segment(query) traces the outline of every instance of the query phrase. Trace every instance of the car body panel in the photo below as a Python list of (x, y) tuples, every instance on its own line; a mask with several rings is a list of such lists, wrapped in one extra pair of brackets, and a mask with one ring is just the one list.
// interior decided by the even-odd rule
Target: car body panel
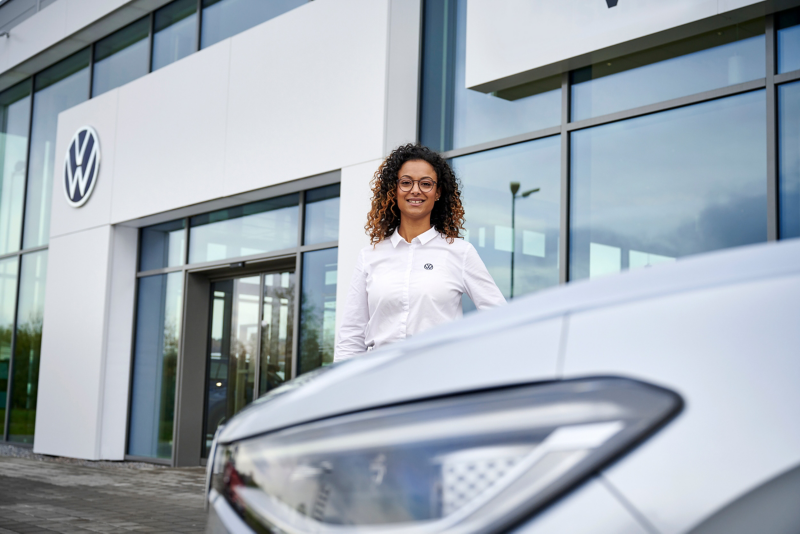
[(600, 478), (596, 477), (588, 481), (568, 495), (555, 503), (531, 520), (511, 532), (513, 534), (650, 534), (624, 506), (612, 494)]
[(800, 274), (717, 287), (584, 312), (570, 317), (564, 368), (564, 378), (615, 372), (669, 387), (685, 397), (684, 413), (655, 436), (607, 471), (608, 479), (663, 533), (682, 532), (745, 491), (800, 462), (800, 326)]

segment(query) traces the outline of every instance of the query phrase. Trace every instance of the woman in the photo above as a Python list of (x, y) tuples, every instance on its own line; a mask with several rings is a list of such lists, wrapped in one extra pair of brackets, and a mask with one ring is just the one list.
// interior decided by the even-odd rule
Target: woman
[(464, 213), (460, 198), (459, 183), (446, 161), (438, 154), (425, 147), (408, 144), (394, 150), (378, 169), (372, 181), (372, 207), (365, 227), (372, 243), (360, 251), (345, 307), (334, 359), (338, 361), (407, 337), (458, 318), (462, 315), (461, 298), (465, 292), (480, 310), (505, 305), (505, 300), (473, 246), (459, 238), (463, 229)]

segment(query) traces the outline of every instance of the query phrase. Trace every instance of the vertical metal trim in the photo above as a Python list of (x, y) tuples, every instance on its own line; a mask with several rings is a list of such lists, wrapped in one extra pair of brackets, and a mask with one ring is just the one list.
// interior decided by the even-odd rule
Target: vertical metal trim
[(569, 167), (570, 157), (570, 145), (569, 140), (570, 132), (566, 129), (570, 119), (570, 73), (565, 71), (562, 75), (561, 92), (562, 96), (561, 109), (561, 177), (560, 206), (559, 249), (559, 283), (563, 284), (569, 281), (569, 234), (570, 212), (570, 171)]
[(27, 203), (28, 183), (32, 146), (33, 113), (34, 109), (35, 75), (30, 77), (30, 106), (29, 113), (28, 136), (28, 141), (25, 174), (23, 188), (23, 196), (21, 220), (21, 228), (19, 240), (18, 252), (22, 250), (24, 245), (25, 227), (25, 220), (27, 212)]
[(183, 264), (184, 268), (189, 265), (190, 227), (190, 217), (186, 217), (184, 220), (184, 230), (185, 234), (184, 239)]
[(301, 313), (303, 254), (300, 249), (304, 242), (305, 216), (305, 203), (306, 191), (300, 191), (299, 196), (298, 229), (297, 254), (295, 272), (295, 291), (293, 317), (293, 327), (291, 365), (291, 370), (290, 377), (294, 379), (297, 375), (299, 358), (300, 342), (300, 313)]
[[(136, 277), (135, 284), (133, 310), (133, 318), (131, 326), (131, 340), (129, 364), (129, 382), (127, 412), (127, 419), (125, 439), (125, 454), (129, 454), (129, 445), (131, 418), (133, 389), (134, 383), (136, 336), (138, 325), (138, 303), (140, 279)], [(141, 252), (141, 241), (142, 229), (139, 229), (137, 233), (136, 271), (139, 272)]]
[(416, 139), (416, 144), (421, 144), (422, 107), (422, 96), (423, 86), (422, 82), (423, 70), (424, 44), (424, 14), (425, 0), (421, 0), (419, 4), (420, 5), (419, 24), (419, 42), (417, 64), (417, 105), (417, 116)]
[[(176, 383), (174, 397), (173, 430), (171, 463), (172, 467), (179, 467), (177, 462), (180, 437), (179, 431), (181, 426), (180, 415), (182, 409), (181, 404), (182, 391), (184, 386), (183, 370), (186, 358), (184, 352), (186, 332), (186, 323), (185, 319), (187, 311), (188, 275), (187, 270), (181, 271), (183, 281), (182, 296), (181, 319), (178, 328), (181, 333), (177, 348), (178, 356), (176, 363), (176, 372), (175, 377)], [(170, 274), (162, 275), (168, 277)]]
[(774, 241), (779, 239), (779, 182), (778, 159), (779, 155), (778, 144), (778, 106), (777, 89), (775, 83), (776, 61), (777, 57), (776, 50), (776, 40), (775, 15), (768, 15), (765, 20), (766, 34), (766, 104), (767, 148), (767, 241)]
[(259, 295), (257, 315), (257, 335), (255, 351), (255, 369), (253, 401), (259, 398), (260, 394), (261, 351), (261, 348), (263, 336), (263, 322), (264, 300), (264, 290), (266, 274), (262, 272), (259, 276), (259, 281), (260, 285), (259, 290)]
[(196, 40), (195, 52), (201, 50), (202, 27), (202, 0), (197, 0), (197, 17)]
[(95, 51), (96, 42), (93, 42), (90, 46), (89, 76), (88, 92), (88, 96), (87, 100), (90, 100), (93, 96), (94, 69), (94, 65)]
[(153, 58), (154, 31), (155, 11), (151, 11), (149, 15), (149, 21), (148, 58), (148, 73), (152, 72)]

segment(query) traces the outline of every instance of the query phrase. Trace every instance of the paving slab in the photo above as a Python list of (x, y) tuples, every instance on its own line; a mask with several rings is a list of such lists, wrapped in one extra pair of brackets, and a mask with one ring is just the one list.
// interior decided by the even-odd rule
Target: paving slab
[(129, 465), (129, 462), (89, 462), (81, 460), (42, 458), (38, 455), (21, 453), (0, 457), (0, 534), (75, 533), (115, 534), (129, 532), (154, 532), (203, 533), (206, 526), (206, 514), (203, 509), (203, 490), (205, 474), (202, 468), (169, 468), (144, 464)]

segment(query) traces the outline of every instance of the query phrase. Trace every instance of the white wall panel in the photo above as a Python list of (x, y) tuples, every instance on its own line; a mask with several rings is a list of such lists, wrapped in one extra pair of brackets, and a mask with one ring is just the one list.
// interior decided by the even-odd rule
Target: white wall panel
[(343, 168), (341, 172), (339, 239), (338, 257), (336, 333), (338, 338), (339, 326), (359, 251), (369, 244), (369, 239), (365, 232), (364, 228), (371, 205), (371, 196), (370, 181), (382, 160), (378, 159), (350, 167)]
[(11, 68), (64, 38), (65, 21), (67, 16), (67, 0), (60, 0), (48, 6), (10, 30), (8, 38), (0, 39), (0, 73)]
[(764, 0), (620, 0), (615, 7), (609, 8), (605, 0), (470, 0), (467, 5), (467, 35), (466, 86), (488, 92), (526, 81), (518, 76), (531, 72), (530, 79), (553, 74), (590, 63), (593, 52), (726, 13), (733, 9), (756, 4), (764, 4)]
[(103, 459), (122, 460), (126, 451), (125, 439), (128, 420), (128, 404), (130, 381), (130, 372), (133, 338), (135, 291), (136, 291), (136, 268), (138, 237), (138, 229), (116, 225), (112, 230), (112, 234), (109, 266), (110, 270), (109, 291), (106, 309), (107, 337), (104, 362), (105, 364), (101, 406), (102, 416), (100, 420), (101, 428), (99, 457)]
[(757, 485), (800, 462), (800, 421), (795, 410), (800, 404), (800, 359), (796, 358), (800, 340), (800, 278), (792, 276), (691, 292), (576, 314), (571, 316), (565, 362), (565, 377), (621, 373), (668, 387), (680, 393), (687, 403), (682, 414), (605, 473), (612, 484), (664, 534), (685, 532), (711, 512)]
[(230, 50), (230, 40), (226, 40), (120, 88), (116, 144), (116, 156), (112, 210), (112, 222), (119, 222), (219, 197), (225, 193), (223, 172)]
[(111, 228), (107, 226), (53, 238), (49, 247), (41, 358), (39, 378), (34, 451), (40, 453), (96, 460), (98, 454), (101, 408), (101, 396), (104, 374), (103, 356), (105, 347), (107, 281), (109, 273), (108, 260)]
[(225, 195), (233, 194), (328, 171), (380, 157), (383, 149), (388, 0), (317, 0), (232, 38), (230, 89), (225, 156)]
[[(50, 234), (52, 238), (77, 231), (109, 224), (111, 215), (112, 189), (114, 178), (117, 109), (119, 90), (113, 90), (90, 100), (79, 106), (66, 110), (59, 115), (52, 193)], [(101, 158), (96, 184), (88, 201), (79, 208), (74, 208), (67, 203), (64, 191), (64, 166), (67, 149), (75, 133), (83, 126), (92, 126), (98, 132)]]

